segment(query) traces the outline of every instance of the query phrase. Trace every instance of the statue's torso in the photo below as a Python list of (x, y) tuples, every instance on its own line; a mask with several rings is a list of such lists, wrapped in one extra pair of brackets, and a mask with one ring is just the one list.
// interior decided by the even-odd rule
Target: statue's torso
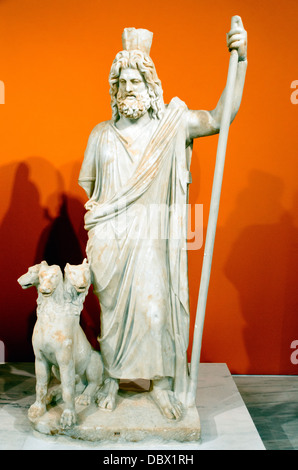
[(100, 194), (98, 202), (102, 203), (106, 201), (116, 194), (127, 182), (132, 176), (136, 170), (149, 143), (151, 138), (155, 131), (158, 123), (154, 119), (145, 126), (132, 138), (126, 136), (112, 124), (110, 123), (106, 138), (102, 142), (99, 149), (99, 166), (102, 182)]

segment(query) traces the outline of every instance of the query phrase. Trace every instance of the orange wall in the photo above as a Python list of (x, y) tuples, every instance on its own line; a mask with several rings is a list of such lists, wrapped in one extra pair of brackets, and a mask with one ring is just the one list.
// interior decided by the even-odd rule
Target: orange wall
[[(0, 142), (0, 169), (1, 311), (0, 339), (5, 343), (7, 360), (33, 360), (31, 337), (35, 316), (35, 291), (22, 291), (15, 280), (31, 265), (45, 257), (63, 262), (81, 263), (86, 241), (83, 222), (85, 195), (76, 182), (88, 136), (95, 124), (111, 117), (108, 89), (108, 74), (115, 55), (121, 48), (121, 33), (125, 26), (145, 27), (155, 33), (151, 54), (162, 82), (166, 101), (177, 95), (192, 109), (213, 109), (225, 84), (228, 65), (225, 37), (233, 14), (241, 15), (249, 36), (249, 66), (241, 109), (230, 131), (203, 341), (202, 362), (225, 362), (233, 373), (297, 374), (297, 366), (291, 363), (291, 342), (298, 339), (298, 231), (297, 128), (298, 106), (291, 103), (291, 83), (298, 78), (297, 43), (297, 26), (298, 4), (296, 0), (234, 1), (215, 0), (211, 3), (195, 0), (108, 1), (90, 0), (0, 0), (0, 79), (5, 85), (5, 104), (0, 106), (1, 137)], [(204, 226), (206, 230), (217, 142), (216, 136), (195, 141), (192, 165), (193, 182), (190, 195), (191, 202), (204, 204)], [(189, 264), (192, 325), (194, 321), (203, 249), (189, 253)], [(81, 321), (92, 342), (99, 329), (97, 304), (90, 295)]]

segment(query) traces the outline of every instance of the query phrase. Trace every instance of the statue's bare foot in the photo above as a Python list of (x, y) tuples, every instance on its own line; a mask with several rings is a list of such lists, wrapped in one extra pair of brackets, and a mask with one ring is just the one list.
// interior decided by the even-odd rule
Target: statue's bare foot
[(104, 384), (101, 388), (97, 394), (97, 396), (96, 400), (99, 408), (110, 411), (114, 410), (116, 406), (116, 400), (117, 394), (119, 387), (119, 381), (113, 378), (109, 378), (105, 380)]
[(183, 406), (181, 402), (176, 398), (174, 392), (170, 388), (170, 381), (166, 378), (164, 378), (153, 382), (153, 388), (151, 392), (151, 397), (158, 407), (161, 412), (167, 419), (176, 420), (180, 419), (183, 413)]
[(168, 390), (163, 390), (153, 389), (151, 393), (152, 398), (157, 405), (163, 415), (168, 419), (173, 419), (177, 420), (181, 418), (183, 411), (183, 407), (181, 403), (175, 396), (173, 392)]

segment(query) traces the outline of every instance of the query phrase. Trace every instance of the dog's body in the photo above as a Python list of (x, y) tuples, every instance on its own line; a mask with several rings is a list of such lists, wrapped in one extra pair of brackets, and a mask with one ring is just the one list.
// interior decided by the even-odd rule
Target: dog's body
[[(75, 357), (76, 371), (82, 383), (87, 386), (78, 398), (78, 402), (84, 405), (88, 405), (95, 396), (98, 388), (102, 385), (103, 373), (103, 364), (99, 352), (94, 350), (87, 339), (85, 334), (80, 325), (75, 331)], [(65, 268), (64, 287), (65, 297), (70, 306), (73, 315), (79, 319), (83, 306), (84, 301), (87, 295), (91, 282), (91, 275), (88, 263), (85, 261), (80, 265), (73, 265), (67, 264)]]
[(59, 265), (48, 266), (46, 262), (31, 267), (18, 281), (24, 289), (34, 286), (38, 289), (37, 310), (37, 319), (34, 329), (32, 340), (35, 357), (36, 379), (36, 401), (30, 408), (28, 414), (32, 422), (45, 413), (47, 404), (52, 397), (59, 395), (59, 388), (52, 394), (48, 395), (48, 386), (52, 367), (54, 375), (62, 382), (60, 388), (65, 406), (60, 422), (62, 427), (71, 426), (76, 423), (75, 400), (75, 388), (76, 382), (86, 387), (82, 394), (77, 399), (80, 404), (89, 404), (102, 382), (103, 366), (100, 354), (91, 347), (79, 323), (81, 310), (90, 285), (90, 274), (88, 264), (84, 261), (83, 265), (73, 266), (67, 265), (64, 281)]

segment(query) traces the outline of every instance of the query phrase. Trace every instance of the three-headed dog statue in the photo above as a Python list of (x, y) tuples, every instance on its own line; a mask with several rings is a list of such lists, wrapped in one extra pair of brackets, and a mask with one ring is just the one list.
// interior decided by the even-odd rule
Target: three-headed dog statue
[[(36, 385), (36, 400), (29, 409), (28, 414), (29, 419), (34, 422), (46, 412), (46, 406), (54, 396), (61, 394), (65, 405), (60, 421), (61, 428), (73, 426), (77, 421), (75, 403), (86, 405), (90, 403), (102, 383), (103, 365), (100, 353), (92, 348), (79, 322), (83, 304), (91, 283), (91, 276), (88, 263), (85, 259), (81, 265), (66, 265), (64, 280), (60, 267), (56, 265), (49, 266), (45, 261), (29, 268), (27, 273), (17, 279), (23, 290), (35, 285), (38, 291), (37, 306), (37, 319), (33, 333), (32, 341), (35, 357)], [(48, 389), (52, 371), (62, 384), (51, 394)], [(84, 391), (75, 399), (78, 388)]]

